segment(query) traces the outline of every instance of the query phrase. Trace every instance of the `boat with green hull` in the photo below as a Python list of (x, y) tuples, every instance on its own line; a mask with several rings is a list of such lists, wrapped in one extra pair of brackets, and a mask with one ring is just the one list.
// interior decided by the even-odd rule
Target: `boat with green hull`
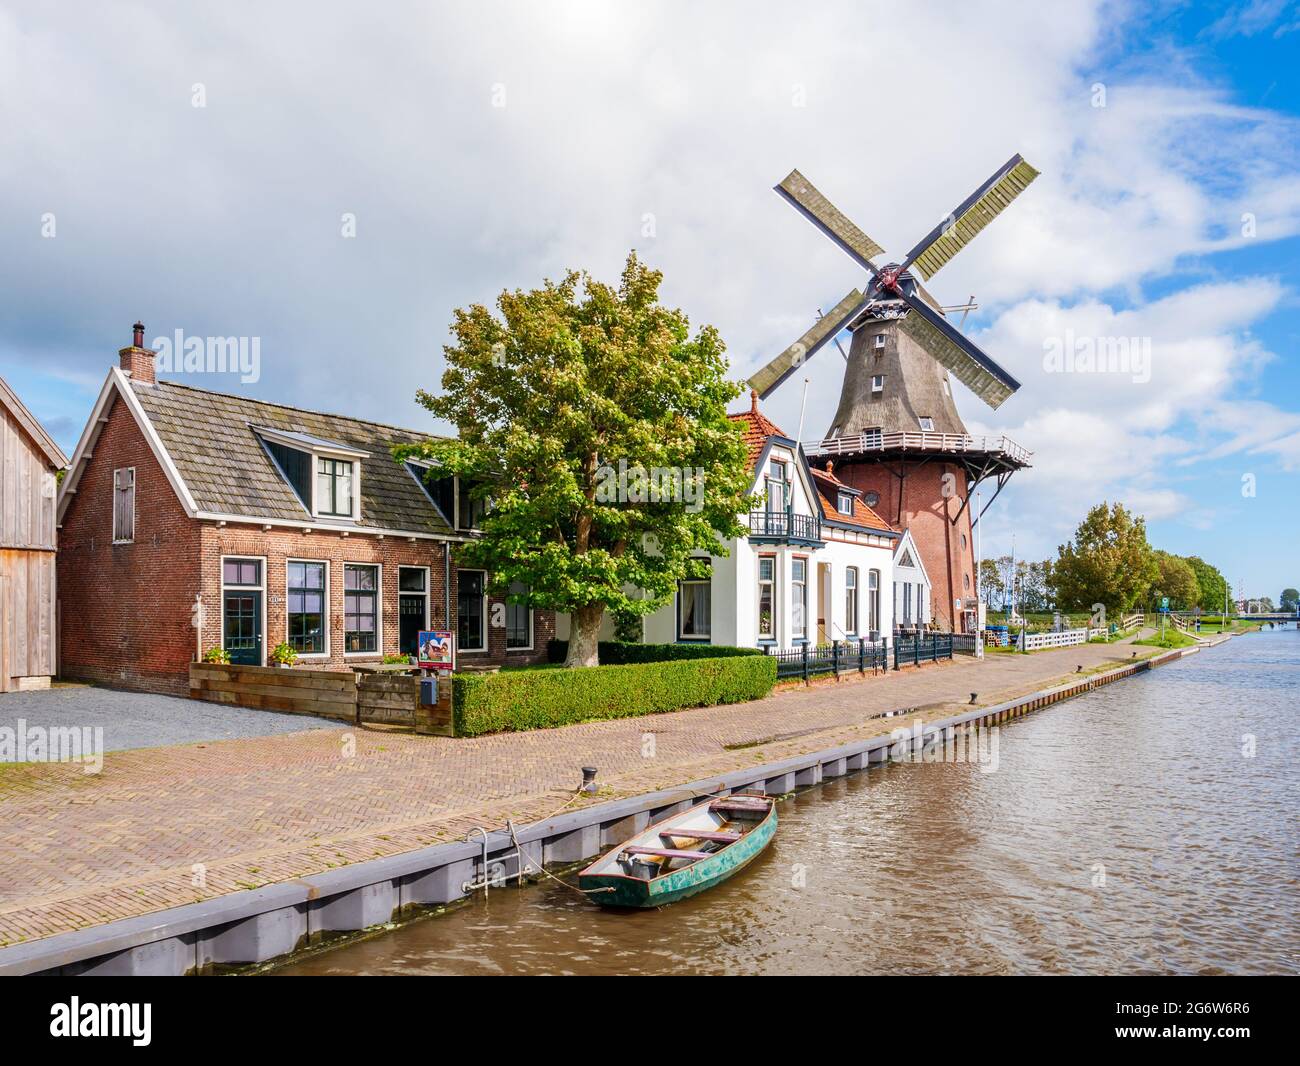
[(695, 895), (729, 878), (759, 855), (771, 841), (778, 825), (774, 800), (759, 793), (746, 792), (710, 800), (654, 824), (606, 853), (579, 874), (579, 887), (601, 906), (627, 908), (659, 907)]

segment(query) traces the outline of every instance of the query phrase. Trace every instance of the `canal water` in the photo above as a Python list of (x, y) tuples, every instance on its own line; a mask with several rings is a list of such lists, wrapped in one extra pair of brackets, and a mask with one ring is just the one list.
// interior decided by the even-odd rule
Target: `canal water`
[(297, 962), (276, 972), (306, 974), (915, 974), (1300, 973), (1296, 791), (1300, 632), (1290, 629), (1253, 634), (1002, 726), (992, 773), (973, 763), (892, 765), (823, 784), (780, 804), (777, 839), (762, 857), (728, 883), (659, 912), (606, 913), (553, 882), (501, 890), (446, 914)]

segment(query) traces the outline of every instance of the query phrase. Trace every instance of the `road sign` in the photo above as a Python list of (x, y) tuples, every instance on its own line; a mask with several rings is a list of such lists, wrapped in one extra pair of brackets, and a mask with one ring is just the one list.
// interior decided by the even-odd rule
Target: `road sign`
[(1169, 597), (1166, 596), (1161, 598), (1160, 612), (1167, 613), (1169, 610)]

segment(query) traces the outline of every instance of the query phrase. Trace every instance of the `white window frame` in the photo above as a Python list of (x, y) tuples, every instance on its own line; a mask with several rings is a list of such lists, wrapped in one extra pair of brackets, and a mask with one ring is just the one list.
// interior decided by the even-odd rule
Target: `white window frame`
[[(488, 654), (490, 650), (489, 621), (488, 572), (482, 569), (457, 567), (456, 571), (457, 583), (456, 597), (457, 609), (457, 620), (456, 625), (457, 643), (456, 652), (471, 655)], [(482, 604), (481, 617), (482, 621), (480, 626), (482, 646), (478, 648), (462, 648), (459, 643), (459, 617), (460, 577), (461, 573), (479, 573), (483, 576), (481, 597)]]
[(885, 334), (876, 334), (874, 340), (874, 348), (878, 350), (880, 349), (884, 349), (886, 345), (886, 338)]
[(923, 432), (934, 432), (934, 422), (932, 417), (926, 416), (918, 416), (918, 425)]
[[(358, 450), (343, 448), (332, 448), (322, 445), (308, 445), (303, 442), (269, 427), (251, 426), (262, 442), (272, 441), (308, 456), (310, 461), (307, 508), (311, 515), (326, 521), (350, 518), (354, 522), (359, 522), (361, 517), (361, 460), (367, 454)], [(318, 461), (323, 458), (339, 461), (350, 461), (352, 466), (352, 514), (337, 514), (319, 511), (317, 498)], [(279, 462), (269, 449), (263, 449), (286, 484), (292, 486)]]
[[(327, 521), (350, 518), (355, 522), (360, 521), (360, 489), (361, 479), (360, 462), (347, 456), (323, 451), (316, 451), (311, 454), (312, 471), (311, 486), (313, 515)], [(352, 489), (351, 510), (347, 513), (328, 512), (321, 510), (321, 502), (317, 498), (317, 488), (320, 475), (319, 464), (322, 460), (338, 463), (349, 463), (351, 467), (351, 483)]]
[[(808, 584), (809, 558), (804, 556), (799, 556), (791, 558), (791, 604), (792, 608), (791, 629), (792, 640), (799, 641), (807, 641), (809, 628), (808, 609)], [(797, 580), (794, 575), (795, 564), (803, 564), (804, 577), (802, 581)], [(801, 601), (802, 611), (795, 612), (794, 607), (801, 602), (795, 598), (796, 589), (802, 589)], [(797, 618), (802, 618), (802, 630), (797, 632), (795, 628)]]
[[(260, 630), (262, 637), (261, 658), (260, 665), (265, 666), (268, 661), (268, 650), (267, 557), (246, 553), (223, 554), (219, 558), (219, 570), (218, 575), (221, 601), (220, 616), (220, 626), (217, 645), (224, 649), (225, 593), (227, 589), (235, 591), (246, 590), (261, 592), (261, 607)], [(227, 585), (224, 578), (224, 563), (229, 560), (257, 560), (260, 564), (259, 569), (260, 581), (258, 585)]]
[[(342, 633), (343, 637), (343, 658), (348, 659), (381, 658), (385, 654), (384, 631), (383, 564), (379, 562), (360, 560), (344, 560), (342, 564), (343, 568), (343, 605), (342, 609), (343, 619)], [(348, 591), (346, 584), (346, 573), (349, 566), (375, 568), (377, 572), (376, 589), (376, 650), (351, 652), (347, 651), (347, 622), (346, 599)]]
[(858, 625), (860, 613), (859, 604), (860, 591), (859, 587), (859, 568), (855, 566), (847, 566), (845, 570), (845, 605), (846, 609), (845, 628), (845, 633), (851, 636), (858, 635)]
[(871, 390), (873, 394), (883, 392), (884, 384), (884, 375), (873, 375), (871, 382)]
[[(756, 614), (755, 621), (758, 642), (770, 641), (775, 642), (778, 638), (779, 614), (778, 585), (778, 557), (774, 554), (759, 554), (756, 561)], [(762, 589), (764, 584), (770, 585), (771, 616), (771, 629), (766, 635), (761, 628), (761, 617)], [(761, 576), (763, 561), (770, 561), (772, 576), (766, 583)]]
[(880, 632), (880, 594), (881, 572), (877, 569), (868, 569), (868, 622), (867, 633)]
[[(505, 630), (506, 654), (532, 652), (535, 648), (535, 612), (531, 605), (528, 608), (528, 629), (529, 641), (527, 645), (516, 646), (512, 647), (509, 643), (509, 622), (508, 613), (512, 605), (507, 601), (505, 605), (507, 614)], [(509, 587), (507, 586), (506, 595), (509, 596)], [(531, 597), (531, 587), (528, 593)]]
[[(712, 572), (707, 578), (685, 578), (678, 581), (676, 600), (676, 637), (680, 642), (707, 643), (712, 642)], [(697, 634), (687, 634), (684, 630), (682, 612), (684, 601), (682, 593), (683, 587), (689, 585), (708, 585), (708, 595), (709, 603), (708, 620), (709, 632), (703, 635)]]
[(853, 514), (853, 498), (851, 493), (839, 491), (837, 497), (837, 513), (842, 515), (851, 517)]
[(331, 634), (330, 587), (331, 577), (329, 560), (289, 557), (285, 561), (285, 600), (284, 623), (284, 642), (288, 645), (290, 638), (289, 611), (289, 566), (294, 563), (302, 563), (319, 564), (324, 566), (324, 607), (322, 620), (325, 637), (325, 651), (311, 653), (297, 652), (298, 659), (328, 659), (331, 652)]
[[(111, 502), (112, 544), (133, 544), (136, 527), (137, 510), (136, 505), (137, 486), (136, 466), (114, 468), (111, 489)], [(118, 487), (117, 485), (118, 475), (123, 472), (130, 472), (130, 478), (131, 528), (129, 537), (120, 537), (117, 522), (118, 515), (117, 500)]]

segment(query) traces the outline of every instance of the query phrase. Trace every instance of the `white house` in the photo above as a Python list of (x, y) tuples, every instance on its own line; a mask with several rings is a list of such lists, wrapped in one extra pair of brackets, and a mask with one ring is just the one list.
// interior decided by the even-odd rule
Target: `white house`
[(643, 640), (650, 643), (697, 642), (725, 645), (792, 647), (803, 643), (891, 636), (894, 624), (894, 549), (902, 536), (865, 504), (858, 490), (840, 482), (832, 472), (811, 469), (798, 443), (759, 412), (756, 394), (751, 394), (751, 410), (729, 417), (743, 425), (752, 475), (752, 509), (742, 517), (749, 535), (726, 542), (728, 556), (712, 556), (710, 579), (680, 582), (674, 602), (644, 619)]
[(893, 560), (893, 607), (895, 624), (898, 629), (910, 631), (924, 628), (931, 620), (931, 583), (910, 531), (906, 531), (897, 543)]

